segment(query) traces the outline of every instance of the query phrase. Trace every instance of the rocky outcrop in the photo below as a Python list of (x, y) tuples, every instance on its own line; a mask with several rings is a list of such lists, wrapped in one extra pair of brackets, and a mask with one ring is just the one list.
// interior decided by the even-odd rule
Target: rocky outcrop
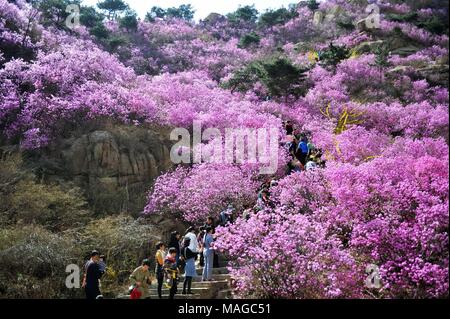
[(218, 13), (212, 12), (214, 13), (210, 13), (206, 18), (202, 20), (202, 23), (206, 24), (210, 24), (213, 25), (217, 23), (222, 23), (226, 21), (227, 19), (226, 17)]
[(91, 205), (96, 212), (103, 213), (113, 213), (125, 211), (135, 213), (142, 211), (146, 200), (146, 194), (155, 178), (173, 166), (170, 160), (170, 141), (168, 141), (169, 134), (139, 127), (118, 126), (120, 127), (98, 129), (69, 139), (65, 139), (51, 146), (50, 150), (44, 154), (39, 154), (37, 161), (43, 179), (50, 181), (62, 178), (73, 181), (77, 185), (84, 189)]
[(449, 65), (434, 64), (430, 64), (423, 68), (417, 69), (416, 72), (422, 77), (426, 79), (430, 83), (434, 85), (439, 85), (444, 87), (448, 87), (449, 83)]
[(361, 55), (365, 53), (370, 53), (375, 52), (376, 49), (380, 46), (384, 44), (384, 41), (382, 40), (379, 40), (375, 41), (366, 41), (361, 43), (355, 47), (354, 46), (353, 50), (356, 54)]
[(449, 83), (449, 64), (437, 64), (431, 63), (418, 68), (410, 65), (400, 65), (393, 68), (389, 70), (386, 74), (388, 75), (401, 73), (405, 73), (414, 74), (415, 77), (419, 79), (426, 79), (431, 85), (436, 86), (448, 87)]

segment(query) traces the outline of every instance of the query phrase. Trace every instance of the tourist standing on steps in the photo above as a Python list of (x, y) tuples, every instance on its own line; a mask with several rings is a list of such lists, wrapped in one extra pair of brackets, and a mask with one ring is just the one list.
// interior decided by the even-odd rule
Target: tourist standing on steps
[(167, 257), (165, 258), (164, 265), (165, 270), (168, 276), (170, 282), (170, 286), (169, 299), (174, 299), (175, 294), (177, 293), (178, 275), (178, 264), (176, 259), (177, 255), (177, 252), (175, 248), (171, 247), (169, 250)]
[[(215, 232), (216, 225), (213, 217), (211, 216), (210, 215), (207, 219), (206, 223), (204, 224), (205, 230), (207, 227), (211, 227), (212, 229), (212, 234), (216, 233)], [(218, 256), (214, 251), (213, 253), (213, 266), (214, 268), (218, 268), (219, 266), (219, 260)]]
[(164, 280), (164, 259), (166, 254), (165, 250), (165, 246), (164, 243), (160, 242), (156, 245), (157, 251), (155, 257), (155, 272), (157, 280), (157, 290), (159, 298), (162, 299), (162, 288)]
[(210, 281), (212, 277), (213, 264), (214, 254), (214, 250), (211, 246), (214, 240), (212, 234), (212, 228), (207, 226), (206, 233), (203, 240), (204, 241), (203, 250), (204, 259), (205, 263), (202, 276), (203, 281)]
[(191, 227), (188, 228), (185, 235), (185, 240), (186, 238), (190, 239), (189, 249), (193, 252), (198, 252), (199, 248), (198, 246), (199, 246), (197, 238), (197, 236), (195, 233), (195, 228), (191, 226)]
[(292, 123), (289, 119), (288, 121), (286, 121), (285, 125), (286, 135), (288, 135), (288, 136), (293, 134), (294, 130), (294, 128)]
[[(198, 235), (197, 238), (199, 250), (198, 250), (199, 252), (202, 251), (203, 247), (203, 240), (205, 233), (205, 231), (206, 227), (202, 226), (198, 229), (200, 230)], [(199, 265), (202, 267), (204, 267), (204, 258), (203, 253), (200, 253)]]
[(179, 262), (180, 252), (180, 240), (181, 236), (179, 232), (177, 231), (173, 231), (175, 232), (172, 232), (170, 237), (169, 246), (170, 248), (174, 248), (176, 251), (176, 260), (177, 264)]
[(104, 272), (103, 273), (100, 267), (99, 262), (100, 257), (98, 251), (92, 251), (90, 260), (86, 263), (85, 268), (85, 277), (83, 281), (83, 285), (85, 289), (86, 297), (88, 299), (98, 299), (101, 294), (99, 286), (99, 281)]
[(185, 277), (183, 285), (183, 290), (182, 294), (193, 294), (191, 291), (192, 279), (198, 274), (196, 273), (195, 260), (196, 258), (198, 253), (193, 251), (189, 248), (190, 246), (190, 242), (191, 242), (190, 238), (185, 238), (183, 247), (184, 247), (181, 254), (185, 261)]
[(145, 299), (149, 297), (149, 289), (151, 285), (152, 281), (151, 274), (149, 270), (150, 265), (150, 261), (148, 259), (144, 259), (141, 265), (134, 270), (130, 276), (130, 281), (134, 288), (139, 291), (140, 299)]
[(212, 232), (214, 235), (215, 231), (215, 225), (214, 218), (212, 216), (208, 216), (210, 217), (207, 217), (206, 224), (205, 222), (204, 226), (206, 230), (206, 227), (210, 227), (212, 228)]

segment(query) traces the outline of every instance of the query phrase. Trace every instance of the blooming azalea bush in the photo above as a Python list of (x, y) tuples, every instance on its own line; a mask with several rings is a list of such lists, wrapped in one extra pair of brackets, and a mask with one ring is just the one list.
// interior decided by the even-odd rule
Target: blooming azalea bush
[(233, 204), (236, 208), (241, 209), (244, 204), (251, 203), (257, 191), (258, 184), (247, 176), (240, 168), (233, 165), (204, 164), (188, 168), (178, 167), (175, 171), (159, 177), (152, 192), (149, 195), (149, 201), (145, 209), (145, 213), (165, 213), (174, 214), (191, 223), (200, 224), (211, 214), (218, 219), (218, 213), (229, 204)]
[(240, 268), (231, 268), (237, 291), (245, 296), (250, 296), (258, 298), (320, 298), (359, 297), (361, 293), (361, 286), (356, 284), (360, 275), (354, 271), (357, 267), (354, 258), (345, 250), (337, 236), (329, 234), (326, 226), (314, 217), (300, 214), (291, 214), (280, 209), (273, 211), (262, 211), (254, 215), (248, 221), (238, 220), (231, 226), (217, 229), (218, 242), (215, 247), (225, 252), (232, 258), (232, 265)]
[[(358, 166), (350, 164), (335, 164), (323, 170), (293, 174), (281, 180), (271, 193), (278, 209), (255, 213), (248, 222), (240, 220), (231, 226), (219, 230), (217, 247), (227, 253), (233, 261), (232, 267), (238, 291), (244, 295), (290, 297), (347, 297), (364, 296), (365, 285), (365, 267), (373, 263), (379, 267), (382, 288), (375, 292), (381, 297), (404, 298), (442, 297), (448, 295), (448, 210), (448, 155), (440, 151), (445, 144), (442, 140), (428, 140), (430, 148), (418, 148), (413, 141), (398, 140), (378, 158)], [(405, 153), (397, 154), (400, 148), (405, 148)]]
[[(278, 178), (278, 185), (270, 188), (271, 207), (217, 230), (216, 247), (229, 257), (236, 291), (241, 297), (288, 298), (437, 298), (448, 297), (448, 84), (433, 79), (448, 65), (448, 32), (438, 32), (447, 13), (433, 3), (370, 1), (379, 5), (381, 12), (380, 29), (362, 31), (350, 22), (367, 17), (363, 1), (323, 0), (315, 11), (303, 4), (291, 10), (292, 16), (274, 25), (260, 24), (256, 16), (247, 20), (238, 15), (213, 16), (199, 23), (176, 19), (156, 19), (138, 22), (135, 31), (122, 29), (117, 21), (103, 21), (107, 38), (97, 39), (86, 25), (72, 31), (48, 21), (26, 1), (0, 1), (0, 141), (39, 151), (61, 137), (69, 136), (84, 123), (103, 122), (184, 128), (191, 132), (195, 121), (201, 122), (202, 129), (217, 128), (222, 135), (229, 128), (277, 129), (277, 171), (271, 176), (259, 175), (261, 163), (227, 164), (204, 161), (191, 166), (178, 166), (157, 179), (149, 192), (144, 213), (172, 216), (193, 224), (201, 224), (208, 215), (215, 216), (231, 203), (239, 214), (246, 207), (255, 205), (260, 184), (269, 177)], [(295, 97), (270, 96), (285, 74), (275, 74), (280, 81), (257, 81), (245, 92), (233, 92), (223, 85), (249, 64), (274, 58), (289, 59), (294, 65), (306, 69), (305, 92)], [(285, 175), (288, 161), (282, 120), (292, 120), (298, 132), (307, 133), (315, 147), (322, 149), (326, 163), (324, 168)], [(381, 281), (379, 288), (367, 287), (367, 265), (377, 265)], [(326, 61), (321, 53), (330, 48), (330, 42), (349, 53)], [(252, 32), (260, 38), (258, 44), (245, 48), (239, 45), (241, 38)], [(377, 40), (387, 46), (404, 42), (407, 50), (393, 46), (386, 55), (372, 47)], [(209, 151), (215, 144), (207, 140), (200, 146)], [(323, 21), (313, 21), (316, 13), (325, 15)], [(369, 50), (357, 50), (364, 41)], [(257, 74), (259, 79), (266, 79), (266, 74)]]

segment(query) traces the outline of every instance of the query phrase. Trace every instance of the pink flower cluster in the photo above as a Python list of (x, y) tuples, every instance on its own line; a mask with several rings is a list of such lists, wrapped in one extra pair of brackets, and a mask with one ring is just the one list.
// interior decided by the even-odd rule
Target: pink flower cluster
[[(322, 149), (325, 167), (289, 175), (285, 172), (288, 160), (284, 136), (279, 140), (277, 173), (278, 185), (269, 188), (272, 206), (217, 230), (216, 247), (229, 256), (237, 292), (243, 297), (288, 298), (348, 298), (373, 296), (381, 298), (448, 298), (448, 156), (449, 100), (447, 87), (436, 85), (417, 69), (448, 64), (448, 36), (433, 34), (412, 24), (382, 20), (381, 30), (369, 34), (344, 30), (333, 20), (315, 26), (312, 11), (303, 5), (298, 8), (299, 15), (283, 24), (264, 29), (251, 22), (231, 22), (223, 17), (197, 24), (175, 19), (140, 22), (136, 32), (128, 34), (113, 22), (106, 23), (111, 33), (131, 40), (113, 54), (106, 52), (85, 26), (72, 33), (43, 25), (26, 2), (0, 0), (0, 129), (5, 139), (29, 149), (43, 148), (60, 137), (69, 136), (84, 123), (108, 121), (137, 125), (159, 125), (192, 129), (193, 121), (200, 121), (203, 128), (217, 128), (222, 133), (228, 128), (275, 128), (283, 134), (282, 120), (291, 120), (299, 132), (306, 132), (315, 148)], [(238, 213), (256, 203), (260, 182), (269, 177), (258, 175), (259, 164), (213, 164), (205, 162), (191, 166), (179, 166), (158, 178), (149, 193), (145, 213), (170, 215), (198, 225), (209, 215), (215, 216), (230, 203)], [(257, 60), (274, 56), (288, 57), (297, 65), (308, 66), (306, 94), (295, 101), (261, 100), (268, 92), (259, 82), (248, 93), (234, 93), (220, 86), (237, 69)], [(388, 40), (396, 26), (421, 50), (407, 56), (389, 56), (389, 65), (381, 63), (375, 54), (356, 54), (331, 66), (315, 61), (313, 49), (328, 47), (330, 41), (351, 49), (364, 41)], [(330, 0), (321, 2), (319, 10), (356, 20), (366, 15), (362, 2)], [(238, 49), (239, 37), (253, 30), (261, 36), (260, 46), (250, 50)], [(365, 284), (367, 265), (377, 265), (382, 287), (372, 289)], [(408, 13), (408, 6), (382, 2), (383, 12)], [(421, 17), (429, 17), (434, 11), (425, 8), (418, 12)], [(213, 144), (203, 140), (205, 149)], [(17, 57), (14, 52), (28, 52)]]

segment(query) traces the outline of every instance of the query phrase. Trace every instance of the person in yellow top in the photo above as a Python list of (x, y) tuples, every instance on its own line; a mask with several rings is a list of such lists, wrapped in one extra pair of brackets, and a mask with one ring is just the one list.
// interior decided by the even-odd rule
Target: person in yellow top
[(165, 248), (165, 244), (161, 242), (160, 242), (156, 245), (157, 251), (155, 257), (155, 265), (156, 263), (155, 272), (158, 283), (158, 285), (157, 289), (159, 298), (162, 299), (162, 288), (164, 280), (164, 259), (166, 255)]
[(139, 299), (145, 299), (149, 297), (149, 289), (151, 285), (152, 281), (152, 277), (150, 271), (149, 272), (150, 262), (148, 259), (144, 259), (141, 266), (137, 267), (130, 276), (130, 281), (132, 285), (138, 289), (141, 295)]

